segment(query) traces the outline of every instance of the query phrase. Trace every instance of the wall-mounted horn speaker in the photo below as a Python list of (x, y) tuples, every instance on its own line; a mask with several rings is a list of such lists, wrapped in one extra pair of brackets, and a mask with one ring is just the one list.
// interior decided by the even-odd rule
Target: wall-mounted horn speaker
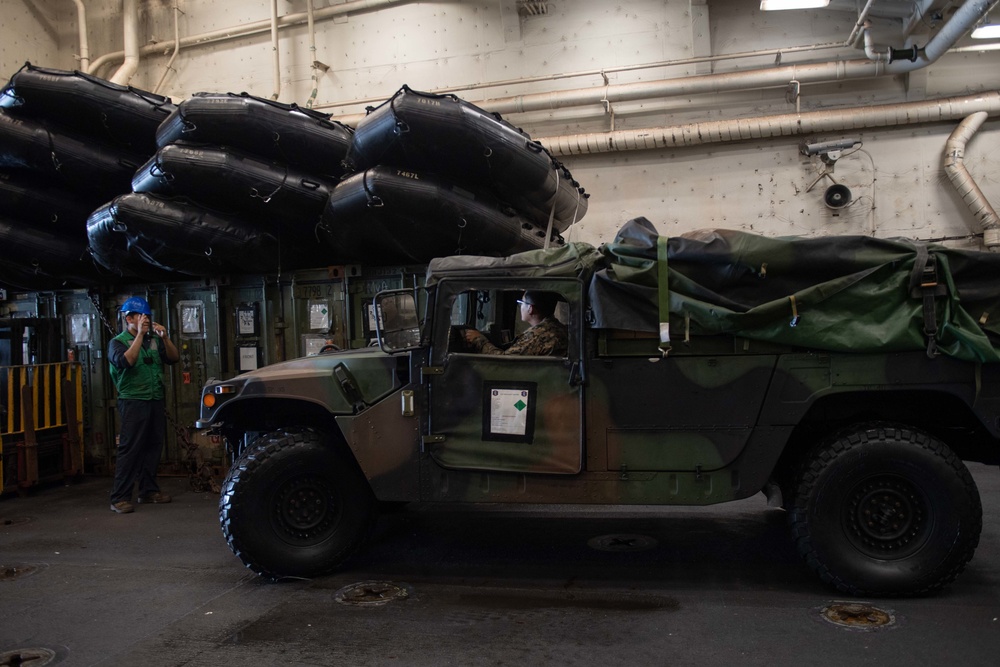
[(831, 209), (837, 210), (846, 206), (851, 202), (852, 196), (850, 189), (844, 185), (838, 184), (828, 187), (824, 194), (824, 202), (827, 207)]

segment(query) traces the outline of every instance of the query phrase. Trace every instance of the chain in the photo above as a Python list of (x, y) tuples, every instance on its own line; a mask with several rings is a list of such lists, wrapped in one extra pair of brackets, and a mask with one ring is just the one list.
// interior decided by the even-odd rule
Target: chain
[(98, 315), (109, 333), (110, 337), (114, 337), (117, 333), (100, 304), (100, 300), (97, 292), (91, 291), (88, 294), (92, 303), (93, 304)]

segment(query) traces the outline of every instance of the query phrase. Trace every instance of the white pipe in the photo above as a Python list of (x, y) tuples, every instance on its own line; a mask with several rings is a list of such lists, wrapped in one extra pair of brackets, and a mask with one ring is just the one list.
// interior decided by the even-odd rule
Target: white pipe
[(271, 35), (273, 55), (273, 63), (274, 91), (271, 96), (271, 100), (277, 100), (280, 94), (281, 89), (280, 72), (280, 57), (278, 35), (278, 17), (277, 0), (271, 0)]
[(915, 60), (886, 63), (863, 60), (841, 61), (813, 64), (803, 64), (658, 81), (616, 85), (594, 89), (580, 89), (486, 100), (480, 104), (491, 111), (501, 113), (517, 113), (602, 103), (602, 98), (614, 103), (661, 97), (687, 96), (696, 94), (768, 88), (783, 88), (793, 79), (803, 84), (906, 73), (926, 66), (934, 62), (984, 15), (995, 0), (966, 0), (952, 18), (920, 52)]
[(307, 19), (312, 75), (312, 88), (305, 108), (312, 108), (318, 95), (318, 88), (320, 72), (319, 62), (317, 56), (313, 0), (307, 0)]
[(850, 35), (846, 41), (844, 46), (853, 46), (857, 39), (861, 30), (865, 27), (868, 22), (867, 19), (868, 15), (875, 0), (867, 0), (867, 3), (860, 13)]
[(122, 65), (110, 79), (112, 83), (127, 85), (137, 70), (139, 65), (138, 10), (138, 0), (123, 0), (124, 50), (124, 61)]
[(668, 148), (774, 137), (902, 125), (960, 119), (974, 112), (983, 111), (990, 115), (1000, 115), (1000, 90), (973, 95), (918, 102), (783, 114), (740, 119), (697, 123), (659, 128), (558, 136), (537, 139), (554, 155), (571, 155)]
[(924, 67), (934, 62), (975, 26), (977, 22), (985, 16), (997, 0), (967, 0), (919, 53), (917, 59), (911, 63), (898, 62), (889, 64), (889, 74), (896, 74), (910, 71)]
[(174, 50), (168, 62), (160, 79), (151, 92), (158, 93), (161, 87), (172, 68), (172, 66), (180, 50), (179, 25), (179, 17), (180, 11), (175, 1), (174, 10)]
[(86, 9), (82, 0), (72, 0), (77, 7), (78, 30), (80, 45), (80, 71), (87, 72), (90, 65), (89, 48), (86, 15)]
[[(557, 91), (490, 99), (476, 104), (492, 112), (506, 114), (594, 105), (604, 111), (606, 102), (613, 104), (641, 100), (787, 87), (789, 81), (796, 80), (799, 84), (820, 83), (906, 73), (932, 64), (974, 25), (996, 0), (967, 0), (945, 26), (935, 35), (924, 49), (918, 49), (915, 59), (890, 62), (858, 60), (800, 64), (672, 79)], [(336, 118), (350, 125), (355, 125), (363, 118), (364, 113)]]
[[(793, 79), (803, 84), (875, 77), (886, 74), (901, 74), (927, 66), (934, 62), (984, 15), (995, 0), (967, 0), (950, 20), (918, 54), (915, 60), (888, 62), (861, 60), (798, 64), (760, 69), (697, 76), (673, 79), (558, 91), (484, 100), (476, 104), (495, 113), (507, 114), (593, 105), (604, 109), (605, 100), (611, 104), (655, 98), (680, 97), (700, 94), (773, 88), (785, 88)], [(356, 124), (364, 115), (337, 118), (349, 124)]]
[(977, 111), (964, 119), (951, 134), (946, 143), (944, 159), (944, 169), (966, 204), (979, 222), (984, 234), (984, 242), (987, 248), (995, 252), (1000, 250), (1000, 219), (995, 211), (965, 166), (964, 159), (966, 146), (988, 117), (987, 111)]
[[(269, 32), (272, 26), (269, 19), (230, 28), (221, 29), (183, 38), (180, 42), (181, 49), (214, 42), (241, 38), (245, 36)], [(389, 5), (409, 3), (416, 0), (351, 0), (344, 3), (315, 10), (315, 20), (323, 20), (347, 14), (378, 9)], [(125, 54), (122, 50), (102, 55), (92, 62), (88, 72), (95, 75), (100, 68), (112, 62), (122, 59)], [(308, 19), (307, 12), (283, 15), (278, 21), (279, 28), (289, 27), (304, 24)], [(140, 55), (154, 55), (162, 52), (162, 46), (157, 44), (142, 46), (139, 51)]]
[(887, 49), (883, 52), (876, 51), (870, 28), (870, 23), (866, 22), (863, 32), (864, 44), (864, 51), (867, 58), (873, 62), (886, 63), (890, 61), (890, 51)]

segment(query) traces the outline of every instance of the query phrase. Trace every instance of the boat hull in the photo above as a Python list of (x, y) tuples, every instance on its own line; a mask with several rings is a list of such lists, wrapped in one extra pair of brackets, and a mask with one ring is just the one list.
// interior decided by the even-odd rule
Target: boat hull
[(94, 212), (87, 221), (87, 233), (92, 254), (100, 265), (115, 273), (141, 275), (148, 273), (147, 268), (188, 275), (209, 276), (227, 273), (252, 273), (276, 271), (280, 268), (303, 268), (321, 260), (328, 252), (313, 240), (304, 248), (299, 248), (295, 238), (282, 243), (281, 233), (241, 218), (220, 213), (187, 201), (168, 199), (149, 194), (133, 193), (120, 196)]
[(356, 128), (345, 163), (351, 171), (363, 171), (379, 164), (445, 175), (461, 183), (488, 189), (523, 215), (540, 224), (546, 225), (552, 216), (554, 231), (561, 233), (584, 216), (587, 210), (587, 196), (568, 170), (558, 162), (539, 144), (522, 131), (502, 119), (452, 95), (435, 95), (414, 91), (404, 86), (400, 91), (365, 117)]
[(52, 178), (53, 186), (71, 189), (83, 199), (96, 205), (130, 189), (131, 176), (144, 160), (141, 156), (124, 152), (73, 133), (56, 129), (42, 121), (17, 118), (0, 109), (0, 168), (29, 170)]
[(259, 221), (279, 224), (308, 233), (318, 223), (333, 183), (281, 164), (267, 161), (250, 154), (231, 149), (197, 144), (169, 144), (158, 150), (155, 156), (139, 169), (132, 180), (132, 191), (139, 193), (148, 193), (171, 197), (182, 196), (213, 209), (227, 213), (248, 215)]
[(159, 127), (155, 133), (158, 148), (182, 141), (223, 145), (271, 159), (326, 178), (339, 179), (344, 173), (343, 161), (349, 148), (353, 131), (350, 127), (330, 119), (328, 114), (243, 94), (196, 93), (193, 97), (181, 103)]
[[(434, 175), (383, 166), (378, 166), (346, 178), (335, 187), (323, 215), (322, 234), (336, 256), (347, 262), (426, 262), (435, 257), (457, 254), (503, 255), (544, 247), (546, 230), (486, 193), (461, 187)], [(555, 236), (552, 244), (563, 244), (562, 238)]]
[(169, 98), (128, 86), (123, 86), (82, 72), (43, 68), (26, 63), (10, 80), (6, 87), (0, 92), (0, 106), (19, 116), (42, 119), (81, 134), (98, 138), (107, 143), (134, 151), (148, 157), (156, 150), (155, 134), (158, 127), (176, 108)]

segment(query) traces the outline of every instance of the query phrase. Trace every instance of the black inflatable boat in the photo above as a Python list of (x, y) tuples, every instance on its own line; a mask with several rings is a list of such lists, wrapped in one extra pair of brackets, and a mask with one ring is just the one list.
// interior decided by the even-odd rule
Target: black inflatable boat
[(50, 230), (56, 232), (61, 231), (85, 238), (86, 222), (94, 207), (68, 192), (52, 185), (51, 180), (28, 171), (0, 170), (0, 211), (11, 220), (17, 220), (32, 225), (49, 225)]
[[(335, 187), (324, 212), (321, 233), (341, 261), (379, 262), (383, 261), (426, 262), (435, 257), (457, 254), (503, 255), (544, 247), (545, 229), (522, 216), (487, 193), (468, 189), (427, 173), (404, 170), (393, 167), (378, 166), (346, 178)], [(555, 236), (552, 245), (563, 244), (561, 237)]]
[(137, 171), (132, 181), (132, 191), (139, 193), (152, 193), (165, 196), (182, 196), (219, 211), (250, 215), (261, 221), (277, 223), (309, 233), (318, 222), (333, 184), (325, 179), (318, 178), (279, 163), (269, 162), (236, 150), (211, 146), (178, 143), (167, 145), (158, 150), (155, 156)]
[(26, 169), (51, 178), (53, 186), (73, 189), (84, 200), (96, 205), (129, 190), (131, 176), (144, 160), (141, 156), (126, 153), (82, 136), (65, 131), (59, 131), (42, 121), (16, 118), (0, 109), (0, 169)]
[(54, 232), (45, 228), (0, 216), (0, 284), (28, 290), (69, 289), (97, 284), (98, 274), (88, 254), (85, 237)]
[(417, 92), (404, 86), (390, 99), (372, 110), (356, 128), (345, 163), (349, 171), (360, 171), (382, 164), (446, 175), (461, 183), (488, 188), (524, 215), (545, 226), (554, 207), (554, 231), (561, 232), (583, 217), (587, 210), (587, 196), (568, 171), (539, 144), (522, 131), (502, 119), (452, 95), (439, 95)]
[(344, 172), (342, 164), (350, 145), (353, 129), (332, 119), (327, 114), (245, 94), (196, 93), (193, 97), (181, 103), (160, 126), (155, 134), (158, 147), (181, 141), (187, 141), (223, 145), (271, 159), (334, 180), (340, 178)]
[(0, 105), (20, 117), (43, 119), (85, 135), (99, 138), (105, 142), (137, 152), (147, 157), (156, 151), (155, 136), (157, 128), (176, 108), (169, 98), (115, 83), (81, 72), (35, 67), (28, 62), (16, 73), (0, 94)]
[(145, 275), (149, 268), (189, 275), (208, 276), (226, 273), (268, 272), (278, 269), (281, 258), (286, 259), (281, 268), (300, 268), (323, 265), (322, 259), (330, 253), (314, 239), (298, 237), (282, 240), (280, 231), (275, 233), (258, 224), (222, 214), (184, 200), (172, 200), (148, 194), (131, 193), (120, 196), (94, 212), (88, 220), (87, 227), (91, 253), (100, 265), (113, 272), (122, 274)]

